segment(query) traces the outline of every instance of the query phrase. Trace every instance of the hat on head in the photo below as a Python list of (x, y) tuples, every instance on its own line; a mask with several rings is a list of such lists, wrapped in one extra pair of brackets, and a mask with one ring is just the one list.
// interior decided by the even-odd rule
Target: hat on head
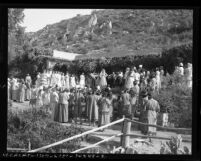
[(142, 68), (142, 65), (139, 65), (140, 68)]
[(179, 66), (183, 67), (183, 63), (180, 63)]

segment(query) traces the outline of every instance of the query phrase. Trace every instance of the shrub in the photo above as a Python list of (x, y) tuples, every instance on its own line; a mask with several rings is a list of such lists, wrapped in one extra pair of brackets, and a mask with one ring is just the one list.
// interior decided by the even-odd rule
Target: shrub
[[(19, 112), (14, 112), (11, 110), (8, 111), (8, 120), (7, 145), (8, 147), (19, 148), (27, 148), (28, 146), (28, 140), (30, 139), (31, 144), (31, 148), (34, 149), (53, 143), (75, 135), (79, 133), (83, 132), (83, 129), (79, 128), (74, 125), (72, 125), (69, 127), (65, 127), (56, 122), (55, 122), (51, 120), (51, 116), (46, 113), (44, 109), (31, 110), (30, 108), (30, 110)], [(78, 149), (80, 146), (81, 137), (77, 139), (63, 144), (43, 151), (44, 152), (59, 152), (60, 149), (67, 149), (69, 153), (72, 150)]]

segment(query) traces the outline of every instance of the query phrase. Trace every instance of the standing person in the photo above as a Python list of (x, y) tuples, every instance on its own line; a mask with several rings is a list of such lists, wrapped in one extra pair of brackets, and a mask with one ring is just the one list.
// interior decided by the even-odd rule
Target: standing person
[(39, 88), (40, 86), (40, 79), (41, 75), (40, 72), (38, 72), (36, 78), (36, 87)]
[(64, 88), (66, 87), (64, 87), (65, 85), (65, 77), (63, 72), (61, 75), (61, 87)]
[(137, 109), (137, 95), (135, 91), (131, 90), (130, 93), (130, 97), (131, 111), (132, 116), (133, 118), (135, 114)]
[(123, 104), (122, 114), (127, 118), (131, 118), (131, 111), (130, 98), (130, 94), (128, 92), (130, 91), (127, 90), (126, 89), (122, 95), (122, 106)]
[(162, 65), (160, 68), (160, 76), (161, 84), (161, 88), (162, 88), (164, 77), (164, 70)]
[(43, 102), (42, 97), (43, 93), (43, 89), (44, 88), (40, 87), (38, 92), (37, 95), (36, 106), (39, 108), (43, 106)]
[(125, 88), (129, 90), (131, 90), (129, 89), (133, 87), (133, 83), (135, 79), (134, 75), (135, 76), (134, 70), (131, 70), (128, 75), (127, 80), (126, 78)]
[(98, 103), (99, 105), (99, 114), (100, 112), (99, 121), (99, 127), (110, 123), (110, 110), (111, 102), (108, 98), (107, 95), (108, 95), (106, 91), (104, 91), (103, 94), (102, 99), (101, 97)]
[(89, 124), (90, 126), (92, 122), (93, 126), (95, 126), (95, 124), (98, 120), (99, 116), (98, 111), (98, 107), (97, 103), (99, 99), (99, 98), (96, 94), (95, 96), (95, 91), (91, 91), (90, 90), (89, 95), (87, 102), (87, 106), (88, 116)]
[(151, 79), (149, 85), (149, 91), (156, 92), (157, 86), (156, 74), (154, 73), (152, 73)]
[(106, 88), (107, 86), (107, 82), (106, 78), (108, 75), (105, 71), (105, 69), (102, 69), (102, 70), (99, 76), (100, 76), (100, 80), (99, 85), (101, 88), (102, 89)]
[(138, 86), (140, 83), (140, 76), (139, 71), (142, 71), (140, 70), (138, 71), (136, 71), (135, 74), (135, 81), (136, 79)]
[(68, 73), (66, 73), (65, 78), (65, 87), (66, 89), (70, 89), (70, 78)]
[[(148, 121), (147, 122), (147, 117), (146, 104), (148, 100), (148, 95), (147, 91), (142, 91), (140, 94), (139, 102), (140, 114), (139, 121), (143, 123), (147, 123)], [(139, 127), (142, 133), (146, 135), (148, 130), (147, 126), (141, 125)]]
[(50, 112), (49, 106), (50, 104), (50, 93), (48, 88), (46, 88), (45, 87), (44, 92), (42, 95), (43, 107), (45, 108), (46, 112)]
[(22, 78), (19, 88), (19, 101), (20, 103), (24, 103), (25, 99), (25, 92), (26, 86), (24, 81)]
[(122, 88), (123, 86), (123, 72), (121, 70), (120, 73), (119, 71), (116, 79), (116, 82), (117, 86)]
[(159, 95), (159, 91), (161, 88), (161, 83), (160, 76), (160, 72), (158, 68), (156, 68), (156, 90)]
[(79, 85), (80, 83), (80, 87), (82, 90), (85, 86), (85, 76), (83, 72), (80, 76), (80, 81)]
[(70, 89), (69, 100), (69, 118), (71, 122), (73, 122), (74, 116), (75, 101), (75, 96), (74, 89)]
[(32, 85), (31, 92), (29, 93), (31, 93), (30, 97), (30, 101), (35, 102), (35, 106), (36, 108), (37, 96), (37, 92), (36, 85)]
[(58, 108), (59, 95), (58, 94), (56, 91), (56, 88), (53, 88), (50, 94), (50, 106), (52, 114), (52, 120), (54, 120), (55, 116), (54, 118), (56, 108)]
[(70, 78), (70, 84), (71, 88), (75, 88), (76, 86), (75, 76), (72, 74), (72, 76)]
[(186, 69), (185, 75), (186, 77), (186, 84), (188, 88), (192, 88), (192, 64), (188, 63), (187, 65), (188, 65)]
[(112, 92), (111, 89), (108, 94), (109, 106), (110, 104), (109, 109), (110, 121), (113, 121), (114, 117), (113, 112), (114, 114), (114, 107), (115, 97)]
[(130, 68), (128, 67), (127, 67), (123, 77), (123, 81), (124, 87), (126, 84), (126, 82), (130, 72)]
[[(156, 125), (157, 123), (157, 112), (161, 111), (160, 110), (160, 107), (158, 102), (154, 99), (152, 97), (152, 93), (148, 93), (148, 99), (149, 99), (146, 104), (145, 106), (147, 114), (147, 123), (150, 124)], [(147, 131), (149, 135), (156, 135), (156, 127), (154, 127), (148, 126), (148, 131)]]
[(31, 78), (29, 74), (28, 73), (25, 79), (25, 83), (27, 88), (26, 89), (26, 95), (25, 100), (29, 101), (30, 99), (30, 94), (31, 82), (32, 82)]
[(58, 122), (63, 123), (67, 123), (68, 121), (68, 105), (69, 95), (67, 93), (67, 89), (63, 90), (59, 95), (59, 102), (58, 117)]
[(75, 98), (74, 113), (75, 120), (76, 124), (79, 117), (80, 121), (80, 124), (82, 124), (81, 116), (82, 110), (81, 104), (82, 100), (83, 98), (84, 100), (84, 97), (80, 90), (80, 88), (78, 88), (77, 90), (76, 88), (75, 94)]
[(12, 95), (11, 99), (14, 101), (17, 101), (18, 90), (17, 79), (13, 78), (12, 78), (11, 87), (11, 97)]

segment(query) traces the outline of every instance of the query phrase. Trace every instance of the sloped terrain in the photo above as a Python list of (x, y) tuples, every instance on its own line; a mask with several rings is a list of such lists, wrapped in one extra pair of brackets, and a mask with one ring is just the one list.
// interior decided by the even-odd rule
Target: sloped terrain
[[(115, 9), (107, 9), (103, 10), (94, 11), (97, 18), (97, 22), (91, 33), (91, 29), (88, 25), (92, 15), (79, 15), (73, 18), (61, 21), (52, 25), (48, 25), (44, 28), (34, 33), (27, 33), (28, 39), (33, 47), (49, 49), (53, 50), (56, 49), (58, 50), (83, 54), (87, 57), (109, 57), (131, 55), (160, 53), (161, 50), (165, 48), (170, 48), (182, 44), (192, 42), (193, 16), (193, 12), (190, 10), (153, 10), (143, 9), (139, 10)], [(107, 24), (108, 20), (112, 22), (112, 34), (109, 33), (109, 28)]]

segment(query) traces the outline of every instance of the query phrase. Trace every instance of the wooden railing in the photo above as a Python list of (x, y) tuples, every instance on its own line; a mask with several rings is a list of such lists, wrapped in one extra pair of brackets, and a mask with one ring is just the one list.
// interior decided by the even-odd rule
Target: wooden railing
[(70, 141), (74, 139), (77, 139), (78, 138), (94, 132), (101, 130), (108, 127), (124, 121), (124, 118), (121, 119), (116, 121), (115, 121), (107, 125), (102, 126), (91, 130), (85, 132), (81, 134), (76, 135), (71, 137), (57, 142), (43, 147), (33, 150), (27, 151), (31, 153), (32, 153), (44, 150), (50, 148), (51, 148), (64, 143)]
[[(37, 149), (27, 151), (30, 153), (33, 153), (41, 151), (46, 149), (51, 148), (64, 143), (80, 137), (82, 137), (86, 135), (106, 128), (119, 123), (123, 122), (123, 127), (122, 125), (121, 133), (114, 135), (106, 139), (105, 139), (87, 147), (82, 148), (74, 151), (70, 153), (75, 153), (88, 149), (92, 148), (104, 142), (106, 142), (115, 138), (116, 137), (121, 137), (121, 147), (124, 148), (128, 147), (129, 146), (130, 136), (139, 137), (143, 137), (161, 139), (169, 140), (171, 139), (166, 137), (150, 136), (146, 135), (132, 134), (130, 133), (131, 127), (131, 123), (133, 123), (141, 125), (154, 127), (171, 131), (191, 131), (191, 129), (183, 128), (173, 128), (165, 127), (157, 125), (148, 124), (137, 121), (131, 120), (123, 116), (123, 118), (108, 124), (91, 130), (85, 132), (60, 141), (54, 143)], [(184, 140), (182, 141), (190, 141), (188, 140), (182, 139)]]

